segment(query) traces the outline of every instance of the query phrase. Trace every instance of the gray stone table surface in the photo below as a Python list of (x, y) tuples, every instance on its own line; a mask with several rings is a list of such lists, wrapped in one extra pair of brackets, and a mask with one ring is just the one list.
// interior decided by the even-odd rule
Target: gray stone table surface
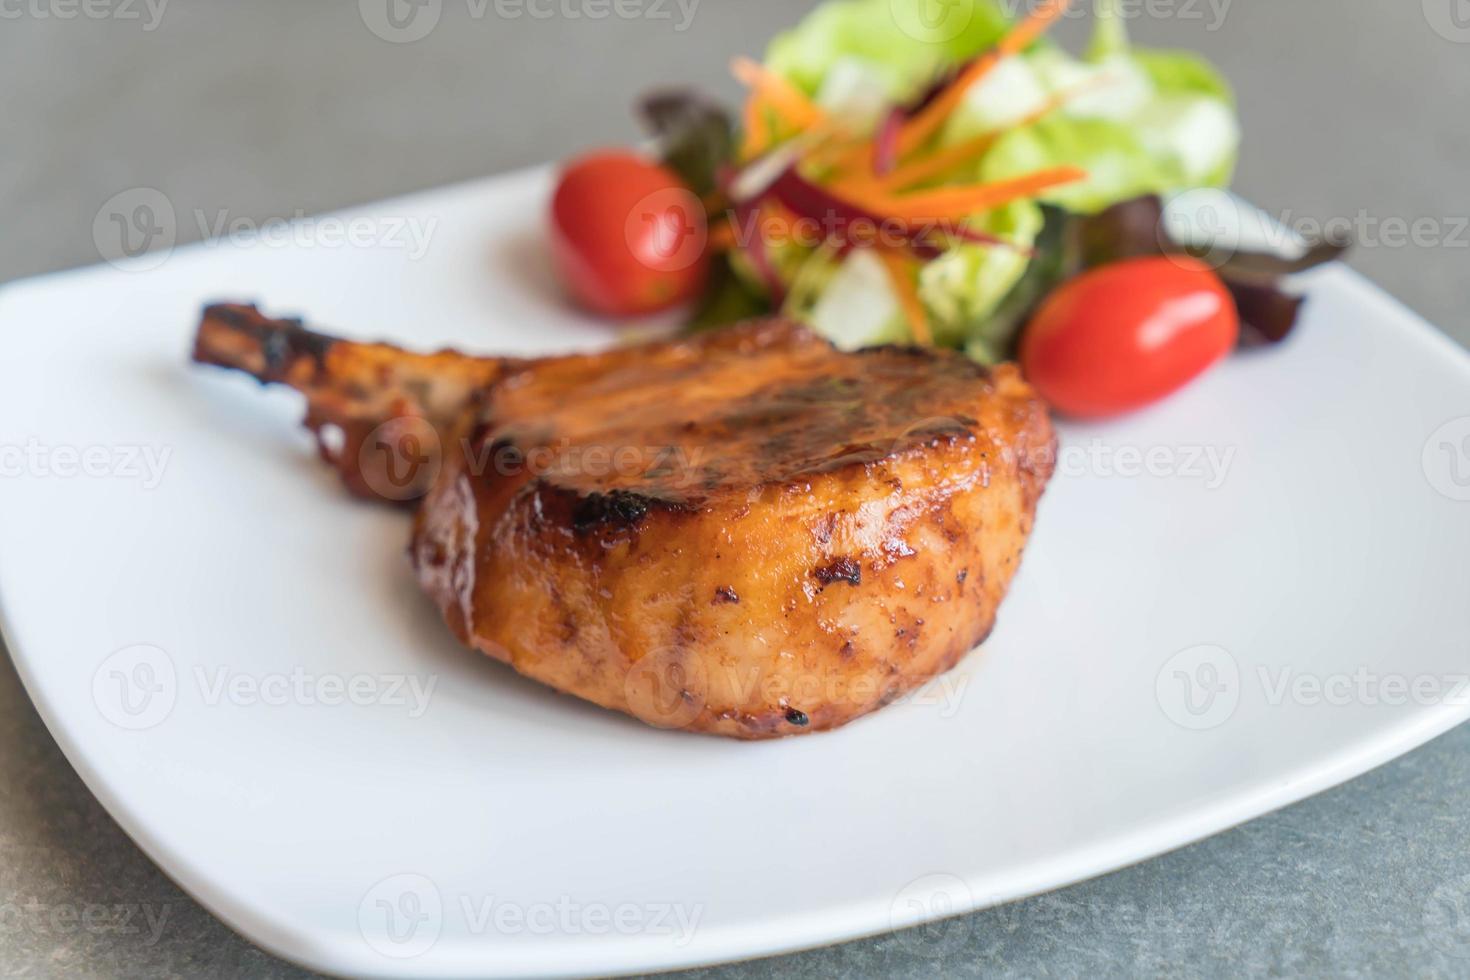
[[(98, 261), (92, 221), (108, 197), (135, 186), (160, 188), (179, 212), (256, 220), (310, 213), (561, 157), (587, 146), (635, 138), (628, 107), (641, 88), (688, 81), (731, 95), (724, 68), (731, 54), (759, 52), (764, 40), (811, 4), (770, 0), (644, 0), (620, 7), (639, 16), (596, 19), (592, 0), (426, 0), (443, 11), (437, 27), (415, 43), (387, 43), (364, 25), (377, 3), (196, 0), (0, 0), (0, 281)], [(904, 934), (704, 971), (703, 976), (744, 977), (779, 972), (802, 976), (1470, 975), (1470, 730), (1462, 728), (1356, 781), (1202, 843), (1071, 889), (956, 920), (927, 935)], [(1462, 343), (1470, 342), (1470, 180), (1470, 8), (1461, 0), (1138, 0), (1132, 30), (1147, 43), (1199, 48), (1218, 61), (1237, 84), (1247, 139), (1236, 187), (1287, 222), (1345, 220), (1361, 240), (1352, 262)], [(5, 660), (0, 665), (0, 974), (24, 976), (297, 976), (301, 971), (250, 946), (180, 892), (120, 831), (62, 758)], [(180, 221), (180, 241), (202, 236), (196, 222)], [(1068, 22), (1063, 35), (1075, 42), (1084, 25)], [(1420, 233), (1405, 241), (1404, 227), (1419, 218)]]

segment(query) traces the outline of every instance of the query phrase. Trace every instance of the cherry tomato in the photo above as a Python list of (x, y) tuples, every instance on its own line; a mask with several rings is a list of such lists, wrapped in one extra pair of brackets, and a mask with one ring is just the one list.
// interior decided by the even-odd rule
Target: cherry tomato
[(1233, 350), (1240, 330), (1234, 301), (1221, 281), (1205, 264), (1184, 256), (1133, 259), (1102, 266), (1063, 284), (1042, 304), (1026, 328), (1021, 340), (1020, 361), (1025, 375), (1047, 401), (1064, 414), (1080, 418), (1100, 418), (1135, 410), (1175, 392)]
[(614, 317), (648, 314), (676, 306), (694, 297), (702, 286), (707, 270), (705, 211), (699, 199), (667, 168), (626, 151), (605, 151), (582, 157), (565, 166), (551, 204), (552, 255), (558, 274), (574, 300), (596, 313)]

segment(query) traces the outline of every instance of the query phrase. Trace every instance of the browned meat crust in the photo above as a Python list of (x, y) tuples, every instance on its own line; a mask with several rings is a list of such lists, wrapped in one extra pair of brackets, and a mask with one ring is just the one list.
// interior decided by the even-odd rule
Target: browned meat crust
[[(355, 428), (359, 456), (375, 427), (422, 419), (419, 443), (437, 447), (411, 547), (421, 583), (459, 638), (550, 686), (662, 726), (756, 738), (832, 728), (881, 706), (946, 670), (987, 635), (1017, 565), (1053, 462), (1055, 442), (1045, 408), (1011, 365), (988, 371), (953, 353), (892, 347), (843, 354), (798, 325), (766, 320), (708, 336), (577, 356), (518, 361), (404, 353), (390, 347), (340, 342), (229, 307), (209, 308), (195, 358), (238, 367), (307, 392), (312, 419)], [(381, 491), (384, 475), (339, 453), (336, 462), (354, 488)]]

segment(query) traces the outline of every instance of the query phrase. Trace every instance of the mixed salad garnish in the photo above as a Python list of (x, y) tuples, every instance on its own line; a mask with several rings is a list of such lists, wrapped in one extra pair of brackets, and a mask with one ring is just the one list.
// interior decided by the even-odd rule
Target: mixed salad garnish
[(1290, 331), (1302, 300), (1285, 288), (1287, 276), (1339, 255), (1342, 246), (1305, 242), (1290, 255), (1221, 251), (1210, 241), (1176, 239), (1164, 203), (1189, 190), (1228, 186), (1241, 138), (1231, 89), (1211, 64), (1189, 52), (1138, 49), (1127, 40), (1120, 0), (1097, 0), (1093, 40), (1080, 58), (1047, 39), (1046, 32), (1068, 10), (1068, 0), (1040, 0), (1028, 15), (1012, 23), (997, 0), (973, 0), (956, 30), (926, 31), (921, 0), (830, 0), (770, 44), (763, 61), (736, 59), (731, 68), (748, 93), (736, 114), (690, 92), (662, 93), (646, 100), (642, 113), (658, 140), (659, 161), (621, 152), (595, 154), (567, 166), (552, 209), (557, 265), (574, 296), (594, 310), (617, 317), (690, 304), (689, 329), (711, 329), (771, 311), (799, 319), (843, 349), (890, 343), (950, 346), (985, 364), (1019, 356), (1029, 378), (1061, 411), (1096, 417), (1135, 408), (1179, 387), (1240, 343), (1281, 340)]

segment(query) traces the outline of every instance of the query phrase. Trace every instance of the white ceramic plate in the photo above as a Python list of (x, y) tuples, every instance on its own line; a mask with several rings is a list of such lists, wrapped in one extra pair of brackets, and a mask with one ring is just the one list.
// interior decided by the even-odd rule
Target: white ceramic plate
[(4, 287), (0, 305), (0, 594), (6, 638), (29, 691), (68, 758), (126, 831), (182, 886), (243, 935), (286, 958), (329, 972), (404, 976), (543, 975), (645, 970), (737, 959), (860, 936), (1061, 886), (1163, 852), (1345, 780), (1425, 741), (1467, 717), (1470, 617), (1470, 367), (1459, 349), (1345, 269), (1315, 275), (1309, 315), (1287, 347), (1233, 359), (1165, 405), (1112, 425), (1064, 428), (1065, 454), (998, 628), (983, 650), (921, 695), (834, 733), (757, 745), (660, 731), (549, 692), (456, 645), (415, 587), (405, 558), (406, 516), (350, 500), (313, 458), (294, 396), (185, 362), (199, 305), (216, 298), (249, 299), (355, 336), (520, 353), (595, 347), (609, 335), (554, 303), (539, 238), (547, 176), (539, 170), (387, 203), (262, 242), (196, 246), (128, 268), (101, 267)]

